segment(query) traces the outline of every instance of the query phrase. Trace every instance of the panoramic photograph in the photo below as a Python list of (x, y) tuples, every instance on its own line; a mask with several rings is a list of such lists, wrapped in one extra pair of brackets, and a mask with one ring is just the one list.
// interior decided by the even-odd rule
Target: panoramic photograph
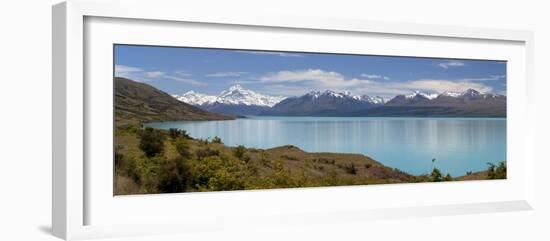
[(133, 45), (115, 44), (113, 73), (114, 99), (114, 195), (198, 192), (410, 183), (445, 182), (503, 179), (507, 176), (506, 153), (506, 61), (298, 52)]

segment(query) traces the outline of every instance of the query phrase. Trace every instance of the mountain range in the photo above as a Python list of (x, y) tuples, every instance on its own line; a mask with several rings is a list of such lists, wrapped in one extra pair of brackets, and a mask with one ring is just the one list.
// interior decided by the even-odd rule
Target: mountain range
[(291, 97), (271, 96), (257, 93), (251, 90), (246, 89), (239, 85), (235, 85), (215, 96), (202, 94), (192, 91), (179, 95), (172, 96), (183, 102), (193, 105), (210, 112), (232, 115), (266, 115), (289, 116), (413, 116), (456, 117), (506, 117), (506, 96), (487, 93), (481, 93), (473, 88), (462, 92), (453, 92), (447, 91), (440, 94), (417, 92), (405, 95), (398, 95), (387, 101), (381, 97), (364, 95), (354, 95), (349, 92), (341, 93), (329, 90), (323, 92), (313, 91), (301, 96)]
[(407, 95), (398, 95), (393, 98), (382, 106), (368, 110), (361, 110), (350, 114), (353, 116), (410, 116), (427, 117), (431, 116), (442, 117), (506, 117), (506, 96), (488, 93), (482, 93), (473, 89), (469, 89), (463, 92), (444, 92), (440, 94), (433, 94), (429, 95), (424, 93), (417, 92)]
[(344, 93), (339, 93), (328, 90), (323, 92), (314, 91), (299, 97), (291, 97), (283, 100), (267, 110), (262, 112), (261, 115), (301, 116), (331, 116), (346, 115), (353, 112), (361, 110), (365, 110), (383, 105), (384, 101), (381, 97), (361, 96), (355, 96), (348, 92)]
[(250, 90), (246, 89), (239, 85), (233, 85), (228, 89), (223, 91), (217, 96), (198, 93), (193, 91), (189, 91), (181, 95), (174, 95), (172, 96), (181, 101), (201, 108), (208, 111), (217, 113), (233, 115), (257, 115), (271, 108), (285, 98), (281, 96), (272, 96), (260, 94)]

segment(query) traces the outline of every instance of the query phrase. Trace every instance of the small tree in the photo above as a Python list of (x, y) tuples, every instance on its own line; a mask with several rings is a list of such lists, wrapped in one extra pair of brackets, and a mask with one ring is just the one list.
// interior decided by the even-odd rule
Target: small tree
[(158, 130), (156, 130), (150, 127), (146, 127), (146, 129), (141, 133), (141, 137), (139, 146), (142, 151), (147, 155), (145, 156), (151, 157), (156, 155), (164, 150), (164, 135)]
[(173, 139), (175, 139), (181, 135), (181, 131), (179, 129), (175, 128), (170, 128), (169, 131), (169, 136)]
[(507, 177), (507, 170), (506, 163), (504, 162), (500, 162), (496, 169), (495, 174), (495, 179), (506, 179)]
[(451, 175), (448, 173), (447, 173), (445, 177), (444, 176), (443, 181), (452, 181), (453, 180)]
[(487, 163), (488, 167), (487, 171), (487, 175), (488, 179), (495, 179), (496, 175), (495, 169), (495, 165), (492, 163)]
[(185, 192), (191, 180), (190, 177), (190, 169), (185, 160), (181, 157), (177, 157), (169, 161), (160, 167), (159, 176), (158, 188), (161, 193), (172, 193)]
[(217, 136), (216, 136), (212, 139), (212, 143), (214, 143), (223, 144), (222, 139)]
[(246, 151), (246, 148), (242, 145), (238, 145), (233, 151), (233, 155), (239, 159), (242, 159), (243, 158)]
[(187, 159), (188, 158), (190, 158), (191, 154), (189, 150), (189, 147), (187, 141), (181, 137), (178, 137), (174, 142), (175, 147), (180, 156)]
[(432, 182), (440, 182), (444, 179), (442, 179), (442, 175), (439, 169), (437, 168), (433, 168), (432, 172), (430, 176)]

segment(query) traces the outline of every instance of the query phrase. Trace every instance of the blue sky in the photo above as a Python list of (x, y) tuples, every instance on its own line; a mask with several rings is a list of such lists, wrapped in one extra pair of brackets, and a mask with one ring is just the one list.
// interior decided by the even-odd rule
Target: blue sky
[(239, 84), (244, 87), (264, 94), (288, 96), (297, 96), (316, 90), (350, 91), (354, 94), (364, 94), (389, 98), (399, 94), (407, 94), (417, 90), (429, 93), (440, 93), (444, 91), (452, 91), (459, 92), (471, 88), (484, 92), (506, 94), (506, 65), (505, 61), (447, 59), (331, 54), (256, 51), (146, 46), (114, 45), (115, 65), (115, 76), (124, 77), (149, 84), (170, 94), (181, 94), (190, 90), (211, 95), (215, 95), (234, 84)]

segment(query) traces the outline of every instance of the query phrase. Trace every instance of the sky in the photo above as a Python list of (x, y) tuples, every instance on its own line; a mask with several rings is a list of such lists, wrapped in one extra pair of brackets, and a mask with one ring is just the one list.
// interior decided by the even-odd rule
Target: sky
[(182, 94), (190, 90), (209, 95), (216, 95), (233, 85), (238, 84), (259, 93), (280, 96), (298, 96), (313, 91), (331, 90), (338, 92), (349, 91), (356, 95), (366, 95), (390, 98), (400, 94), (407, 94), (417, 91), (429, 93), (441, 93), (445, 91), (460, 92), (472, 88), (484, 93), (506, 94), (506, 61), (473, 60), (365, 55), (353, 55), (325, 53), (280, 52), (260, 50), (244, 50), (122, 45), (114, 45), (114, 75), (149, 84), (170, 94)]

